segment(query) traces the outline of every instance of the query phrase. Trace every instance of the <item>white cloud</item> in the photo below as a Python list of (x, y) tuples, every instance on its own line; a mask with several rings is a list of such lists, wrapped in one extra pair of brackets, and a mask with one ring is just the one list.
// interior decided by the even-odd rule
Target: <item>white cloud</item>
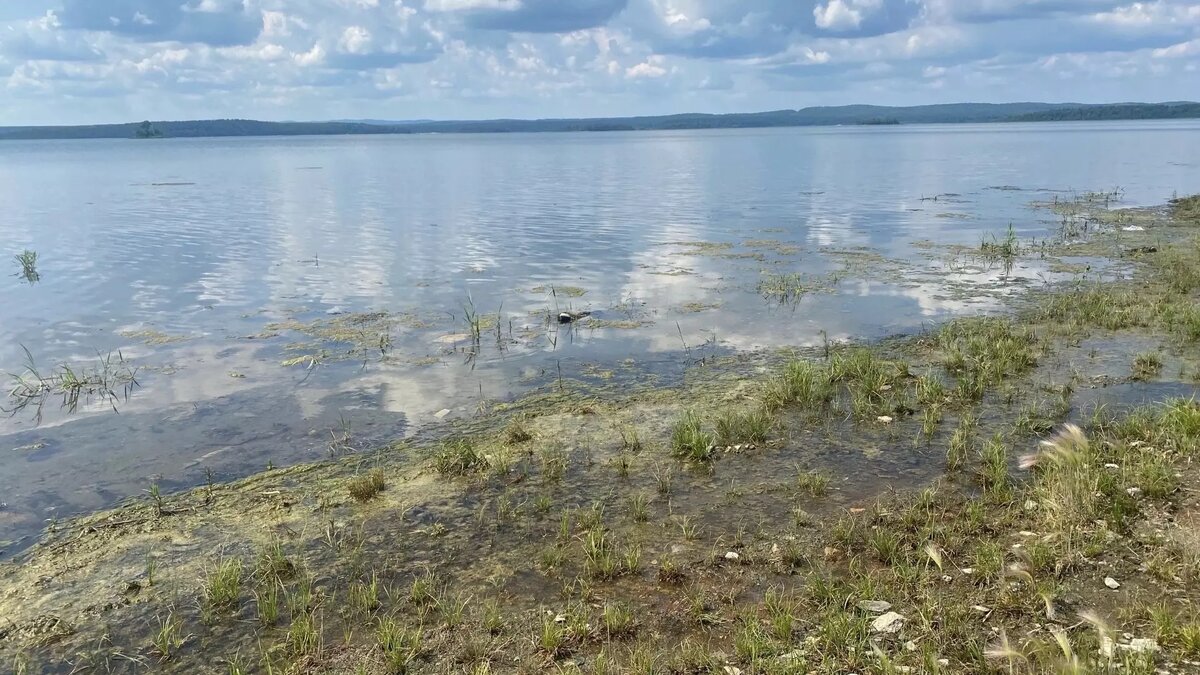
[(668, 71), (662, 64), (663, 58), (657, 55), (649, 56), (646, 61), (639, 63), (626, 69), (626, 77), (631, 79), (652, 78), (659, 78), (665, 76)]
[(372, 40), (372, 35), (367, 29), (361, 26), (350, 26), (345, 28), (339, 40), (338, 45), (339, 49), (343, 52), (351, 54), (365, 54), (369, 52)]
[(833, 31), (844, 31), (858, 28), (862, 23), (865, 17), (882, 6), (882, 0), (829, 0), (825, 5), (817, 4), (812, 11), (816, 25), (820, 28)]

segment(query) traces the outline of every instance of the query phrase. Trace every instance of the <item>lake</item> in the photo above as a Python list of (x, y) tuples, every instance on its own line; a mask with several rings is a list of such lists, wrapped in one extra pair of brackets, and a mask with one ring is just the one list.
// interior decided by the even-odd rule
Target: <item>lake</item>
[[(1002, 310), (1005, 296), (1080, 272), (1023, 258), (1014, 268), (975, 255), (983, 241), (1003, 240), (1009, 227), (1025, 243), (1060, 236), (1064, 222), (1031, 204), (1093, 190), (1112, 191), (1114, 206), (1153, 205), (1200, 189), (1200, 121), (772, 129), (613, 133), (0, 142), (0, 281), (0, 372), (49, 376), (62, 363), (84, 377), (105, 370), (109, 393), (5, 400), (0, 418), (0, 549), (13, 550), (48, 520), (112, 504), (157, 482), (170, 490), (261, 469), (354, 451), (473, 415), (496, 402), (566, 386), (623, 387), (671, 384), (689, 370), (728, 356), (914, 332), (950, 316)], [(37, 252), (36, 281), (23, 277), (16, 256), (26, 249)], [(579, 319), (559, 324), (563, 311)]]

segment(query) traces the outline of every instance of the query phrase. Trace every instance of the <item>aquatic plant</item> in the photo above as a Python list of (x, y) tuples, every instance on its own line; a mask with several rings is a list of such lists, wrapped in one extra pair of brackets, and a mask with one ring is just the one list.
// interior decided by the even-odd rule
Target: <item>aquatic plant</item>
[(673, 427), (671, 441), (672, 454), (677, 457), (698, 461), (709, 461), (713, 456), (715, 451), (713, 435), (704, 430), (702, 421), (698, 414), (693, 411), (687, 411)]
[(28, 249), (14, 256), (14, 261), (21, 267), (21, 271), (16, 275), (22, 278), (27, 282), (31, 284), (40, 280), (40, 275), (37, 270), (37, 266), (38, 256), (37, 252)]
[(137, 369), (128, 365), (120, 351), (115, 354), (98, 355), (96, 365), (89, 368), (74, 367), (64, 363), (47, 373), (40, 372), (31, 353), (22, 345), (26, 358), (24, 373), (10, 375), (11, 383), (8, 394), (10, 403), (9, 407), (0, 406), (0, 412), (15, 414), (31, 407), (35, 410), (35, 423), (40, 423), (45, 404), (51, 397), (61, 397), (61, 407), (72, 413), (76, 412), (81, 402), (86, 403), (94, 398), (112, 407), (115, 413), (118, 400), (126, 400), (139, 384), (136, 377)]

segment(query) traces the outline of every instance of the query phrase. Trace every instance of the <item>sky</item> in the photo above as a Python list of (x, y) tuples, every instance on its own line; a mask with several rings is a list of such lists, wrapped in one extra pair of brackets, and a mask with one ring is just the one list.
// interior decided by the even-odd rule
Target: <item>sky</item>
[(741, 112), (856, 103), (911, 105), (931, 103), (1033, 101), (1066, 102), (1162, 101), (1200, 98), (1200, 0), (1050, 0), (3, 0), (0, 4), (0, 125), (63, 124), (232, 117), (278, 120), (369, 118), (396, 120), (611, 116), (687, 112)]

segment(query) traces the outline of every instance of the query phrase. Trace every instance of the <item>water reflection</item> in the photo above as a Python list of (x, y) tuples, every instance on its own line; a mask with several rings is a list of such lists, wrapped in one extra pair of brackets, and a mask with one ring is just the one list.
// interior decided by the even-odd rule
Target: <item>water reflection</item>
[[(37, 251), (38, 284), (4, 275), (5, 302), (0, 304), (0, 371), (20, 370), (25, 345), (46, 365), (118, 351), (139, 369), (140, 390), (114, 414), (98, 405), (68, 413), (48, 408), (40, 426), (24, 414), (0, 420), (0, 452), (8, 453), (0, 484), (0, 540), (11, 539), (53, 514), (94, 507), (142, 490), (153, 475), (181, 484), (198, 480), (200, 466), (224, 475), (324, 455), (329, 431), (347, 418), (364, 439), (387, 439), (440, 420), (439, 410), (468, 416), (479, 404), (553, 385), (559, 371), (582, 380), (610, 370), (628, 377), (678, 377), (691, 357), (912, 331), (950, 315), (997, 309), (999, 296), (1054, 276), (1035, 260), (1020, 262), (1007, 282), (994, 267), (954, 261), (945, 246), (972, 247), (1012, 223), (1020, 237), (1045, 236), (1054, 225), (1027, 207), (1046, 190), (1122, 186), (1128, 204), (1152, 204), (1195, 187), (1200, 171), (1188, 154), (1200, 125), (1157, 123), (702, 131), (670, 133), (167, 140), (149, 145), (112, 141), (0, 143), (0, 255)], [(276, 324), (308, 324), (366, 312), (386, 312), (390, 320), (385, 353), (336, 358), (349, 347)], [(781, 305), (760, 297), (756, 286), (766, 273), (837, 279), (832, 287)], [(501, 332), (472, 349), (461, 306), (469, 300)], [(594, 312), (593, 318), (564, 330), (548, 319), (564, 308)], [(326, 350), (312, 369), (282, 363)], [(636, 372), (615, 366), (628, 358), (639, 364)], [(550, 287), (579, 289), (575, 294), (549, 294)]]

